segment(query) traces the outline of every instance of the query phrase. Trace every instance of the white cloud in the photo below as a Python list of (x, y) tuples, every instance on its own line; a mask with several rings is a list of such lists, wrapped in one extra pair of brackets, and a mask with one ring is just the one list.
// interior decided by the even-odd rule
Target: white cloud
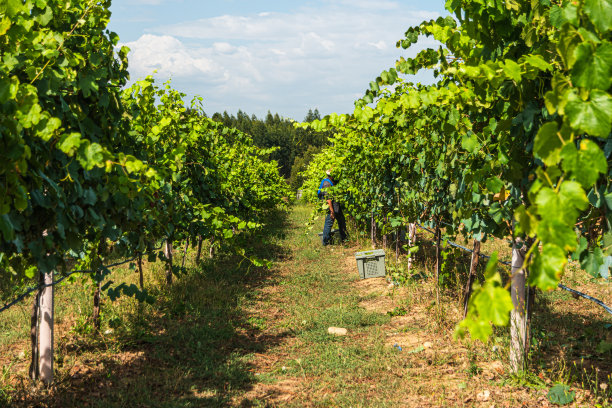
[[(245, 16), (226, 15), (157, 28), (133, 42), (126, 44), (133, 50), (129, 56), (132, 78), (145, 76), (157, 68), (159, 77), (172, 77), (174, 82), (189, 84), (183, 91), (204, 96), (208, 111), (227, 110), (234, 112), (240, 108), (247, 112), (263, 115), (268, 109), (288, 114), (300, 120), (309, 108), (318, 107), (322, 113), (351, 111), (355, 95), (362, 95), (369, 82), (384, 70), (392, 66), (399, 55), (414, 56), (418, 50), (396, 50), (395, 44), (409, 26), (437, 17), (437, 13), (409, 10), (392, 1), (371, 2), (365, 1), (329, 0), (325, 9), (302, 9), (295, 14), (268, 12)], [(417, 49), (433, 45), (432, 40), (419, 43)], [(372, 3), (376, 3), (376, 8), (368, 7)]]
[(201, 53), (195, 52), (186, 48), (178, 39), (167, 35), (159, 36), (149, 34), (145, 34), (136, 41), (123, 44), (128, 46), (131, 50), (129, 55), (130, 71), (138, 76), (141, 76), (149, 74), (156, 70), (159, 75), (168, 77), (175, 76), (179, 77), (184, 76), (198, 76), (205, 75), (219, 77), (224, 77), (223, 69), (212, 59)]

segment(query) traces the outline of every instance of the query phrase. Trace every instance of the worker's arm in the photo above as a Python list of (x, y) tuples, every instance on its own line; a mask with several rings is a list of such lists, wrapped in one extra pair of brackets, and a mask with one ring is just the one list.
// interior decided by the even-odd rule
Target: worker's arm
[(332, 201), (333, 200), (329, 199), (327, 201), (330, 211), (332, 221), (334, 218), (335, 220), (335, 215), (333, 207)]

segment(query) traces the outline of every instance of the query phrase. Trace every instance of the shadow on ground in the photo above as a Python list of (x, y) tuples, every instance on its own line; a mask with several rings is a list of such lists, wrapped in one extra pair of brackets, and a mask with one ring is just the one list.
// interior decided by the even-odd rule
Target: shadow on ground
[[(551, 369), (555, 370), (565, 383), (593, 384), (596, 389), (592, 390), (596, 394), (608, 390), (599, 388), (599, 384), (604, 383), (609, 385), (612, 378), (612, 352), (604, 350), (600, 346), (602, 342), (607, 343), (612, 342), (612, 317), (600, 311), (599, 306), (583, 299), (573, 299), (571, 295), (564, 292), (554, 292), (545, 297), (539, 294), (534, 313), (532, 331), (532, 352), (531, 365), (535, 371)], [(612, 393), (608, 393), (608, 397), (612, 397)]]
[[(263, 332), (262, 322), (247, 310), (259, 295), (257, 289), (275, 283), (275, 271), (256, 267), (243, 257), (220, 254), (215, 259), (209, 260), (176, 279), (171, 290), (158, 293), (155, 306), (141, 305), (124, 317), (111, 340), (89, 337), (60, 344), (58, 353), (63, 359), (71, 354), (78, 363), (71, 367), (59, 367), (56, 384), (45, 392), (33, 393), (24, 388), (13, 400), (13, 406), (41, 406), (64, 407), (78, 406), (101, 407), (190, 407), (235, 405), (231, 398), (251, 389), (256, 379), (250, 361), (254, 353), (263, 353), (281, 342), (290, 334), (282, 331), (275, 333)], [(287, 214), (279, 210), (269, 218), (266, 229), (248, 239), (254, 244), (248, 249), (248, 255), (273, 261), (283, 260), (288, 254), (280, 245), (287, 228)]]

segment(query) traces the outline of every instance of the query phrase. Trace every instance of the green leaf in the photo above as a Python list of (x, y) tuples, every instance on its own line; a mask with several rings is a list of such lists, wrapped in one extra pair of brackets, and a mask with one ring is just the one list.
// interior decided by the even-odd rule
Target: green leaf
[(51, 7), (46, 7), (45, 11), (44, 13), (37, 16), (36, 19), (39, 23), (41, 26), (45, 26), (50, 22), (53, 17), (53, 13)]
[(545, 243), (540, 254), (536, 253), (535, 258), (532, 264), (532, 269), (529, 276), (529, 284), (538, 287), (543, 290), (548, 290), (555, 289), (557, 286), (564, 267), (567, 262), (567, 259), (565, 251), (556, 245), (549, 243)]
[(535, 156), (541, 159), (548, 166), (556, 165), (560, 159), (559, 154), (563, 145), (563, 143), (560, 137), (558, 126), (556, 122), (550, 122), (543, 125), (539, 130), (535, 138), (533, 151)]
[(460, 338), (464, 337), (468, 330), (473, 339), (481, 340), (482, 342), (486, 342), (493, 332), (492, 329), (491, 324), (483, 319), (475, 318), (468, 314), (468, 317), (460, 322), (456, 329), (455, 336)]
[(2, 232), (2, 236), (4, 237), (4, 241), (9, 242), (15, 239), (14, 226), (8, 214), (0, 215), (0, 232)]
[(576, 61), (573, 67), (571, 76), (575, 85), (589, 89), (596, 89), (607, 90), (612, 82), (612, 44), (608, 42), (604, 42), (595, 49), (595, 44), (588, 42), (584, 42), (576, 48), (575, 53)]
[(538, 193), (536, 197), (537, 210), (540, 215), (545, 218), (547, 215), (554, 214), (560, 214), (562, 210), (559, 196), (555, 192), (555, 191), (548, 187), (543, 187)]
[(495, 277), (497, 273), (498, 258), (498, 254), (497, 251), (493, 252), (486, 266), (484, 275), (487, 280), (493, 279), (494, 275)]
[(598, 278), (600, 277), (600, 268), (604, 262), (604, 257), (601, 248), (595, 247), (593, 251), (589, 251), (587, 256), (581, 261), (581, 267), (588, 273), (592, 276)]
[(14, 16), (18, 13), (22, 11), (25, 11), (25, 5), (24, 5), (22, 0), (6, 0), (6, 12), (9, 17), (13, 17)]
[(604, 138), (608, 136), (612, 127), (612, 97), (605, 92), (597, 90), (591, 92), (589, 101), (584, 101), (576, 95), (572, 93), (568, 93), (568, 100), (565, 111), (570, 124), (574, 129), (585, 132), (593, 136)]
[(516, 226), (517, 230), (517, 234), (523, 233), (529, 236), (534, 236), (536, 232), (539, 222), (536, 216), (534, 215), (522, 205), (515, 210), (515, 220), (519, 222)]
[(11, 26), (11, 19), (7, 16), (4, 17), (4, 18), (0, 20), (0, 35), (4, 35), (8, 30)]
[(486, 185), (487, 189), (492, 192), (496, 194), (499, 193), (504, 186), (504, 183), (497, 177), (492, 177), (488, 179), (487, 178)]
[(60, 139), (58, 146), (61, 151), (71, 156), (72, 156), (79, 147), (81, 143), (81, 135), (78, 133), (71, 133), (69, 134), (64, 134)]
[(132, 156), (128, 155), (126, 158), (125, 166), (127, 171), (130, 173), (136, 173), (140, 171), (144, 166), (144, 164), (139, 160)]
[(583, 8), (584, 11), (591, 21), (602, 35), (612, 28), (612, 0), (585, 0)]
[(30, 279), (32, 279), (37, 271), (37, 267), (35, 266), (31, 266), (27, 268), (26, 269), (24, 272), (25, 276)]
[(549, 390), (547, 396), (550, 402), (559, 405), (566, 405), (574, 401), (575, 394), (574, 390), (570, 392), (570, 388), (568, 386), (561, 384), (557, 384)]
[[(563, 248), (563, 250), (568, 251), (575, 249), (577, 244), (576, 240), (576, 236), (572, 228), (562, 221), (558, 219), (552, 219), (549, 217), (542, 219), (537, 228), (537, 235), (544, 243), (551, 243), (558, 247)], [(560, 214), (552, 214), (553, 216), (557, 215), (560, 216)]]
[(592, 141), (587, 139), (580, 140), (580, 149), (577, 149), (571, 142), (565, 145), (561, 152), (561, 156), (563, 160), (562, 167), (566, 172), (570, 172), (575, 179), (584, 187), (588, 189), (596, 182), (601, 173), (607, 173), (607, 162), (603, 153), (597, 144)]
[(78, 159), (81, 164), (86, 170), (90, 170), (97, 166), (101, 166), (103, 161), (104, 155), (103, 156), (104, 151), (102, 147), (97, 143), (90, 143), (87, 141), (81, 144), (79, 150)]
[[(567, 69), (571, 69), (575, 61), (575, 50), (578, 45), (582, 42), (582, 39), (576, 30), (572, 28), (565, 27), (560, 36), (558, 41), (556, 45), (557, 51), (561, 57)], [(552, 10), (551, 13), (552, 16)]]
[(24, 211), (27, 207), (28, 203), (27, 200), (27, 196), (24, 191), (23, 188), (20, 188), (21, 191), (17, 194), (15, 195), (13, 200), (15, 209), (19, 211)]
[(93, 93), (97, 93), (99, 88), (97, 83), (93, 77), (89, 76), (80, 76), (79, 81), (79, 86), (83, 92), (83, 96), (87, 98)]
[(572, 255), (572, 260), (575, 261), (579, 260), (581, 256), (582, 252), (584, 252), (588, 247), (588, 243), (587, 239), (583, 236), (579, 238), (579, 243), (577, 248)]
[(467, 151), (471, 153), (474, 153), (479, 149), (480, 145), (477, 137), (474, 133), (470, 135), (463, 135), (461, 141), (461, 146)]
[(531, 54), (525, 57), (525, 62), (541, 70), (542, 71), (551, 71), (552, 69), (552, 65), (544, 60), (540, 55), (535, 55)]
[(586, 209), (588, 206), (589, 201), (583, 188), (578, 182), (566, 180), (561, 185), (559, 191), (559, 199), (562, 210), (562, 214), (556, 215), (558, 219), (561, 219), (566, 225), (571, 226), (575, 224), (580, 212)]
[(513, 309), (513, 305), (509, 291), (501, 287), (494, 285), (485, 283), (481, 291), (478, 292), (474, 300), (474, 304), (478, 311), (480, 317), (484, 320), (499, 326), (507, 325), (509, 320), (509, 312)]
[(510, 59), (506, 59), (504, 62), (503, 69), (504, 73), (510, 78), (517, 83), (520, 83), (521, 79), (521, 69), (519, 65), (514, 61)]

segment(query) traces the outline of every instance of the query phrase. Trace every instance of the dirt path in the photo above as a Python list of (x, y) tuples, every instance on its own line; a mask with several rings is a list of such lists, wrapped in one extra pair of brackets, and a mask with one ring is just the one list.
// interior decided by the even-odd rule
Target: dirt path
[[(254, 356), (252, 363), (257, 381), (249, 391), (233, 398), (233, 404), (245, 406), (355, 406), (448, 407), (553, 407), (546, 396), (554, 375), (563, 376), (569, 372), (547, 373), (541, 372), (538, 377), (511, 377), (507, 365), (507, 337), (501, 331), (489, 344), (453, 339), (454, 326), (461, 318), (458, 301), (447, 294), (437, 307), (431, 281), (418, 280), (401, 287), (390, 285), (385, 277), (359, 281), (353, 252), (361, 250), (358, 246), (322, 248), (315, 234), (305, 235), (300, 211), (294, 213), (285, 245), (290, 249), (289, 256), (277, 269), (281, 277), (278, 283), (264, 288), (259, 302), (254, 303), (249, 313), (266, 322), (264, 332), (274, 335), (284, 331), (290, 334), (277, 346)], [(577, 389), (575, 402), (571, 406), (592, 406), (594, 394), (588, 389)], [(346, 328), (347, 336), (337, 337), (328, 334), (327, 329), (332, 326)]]
[[(279, 281), (262, 289), (260, 298), (248, 309), (251, 317), (265, 322), (265, 335), (276, 336), (281, 332), (289, 333), (281, 343), (262, 354), (255, 354), (251, 363), (254, 375), (259, 379), (247, 393), (234, 396), (232, 404), (246, 406), (506, 406), (548, 406), (544, 391), (520, 390), (502, 384), (506, 379), (506, 369), (499, 353), (490, 349), (501, 350), (501, 346), (485, 346), (455, 341), (452, 336), (455, 323), (459, 318), (459, 310), (451, 303), (435, 307), (432, 288), (424, 281), (400, 288), (389, 284), (385, 278), (359, 280), (354, 255), (358, 247), (321, 247), (314, 233), (305, 236), (299, 214), (295, 214), (286, 241), (290, 256), (278, 267)], [(347, 328), (347, 336), (337, 337), (327, 334), (328, 326)], [(388, 312), (397, 315), (390, 318)]]

